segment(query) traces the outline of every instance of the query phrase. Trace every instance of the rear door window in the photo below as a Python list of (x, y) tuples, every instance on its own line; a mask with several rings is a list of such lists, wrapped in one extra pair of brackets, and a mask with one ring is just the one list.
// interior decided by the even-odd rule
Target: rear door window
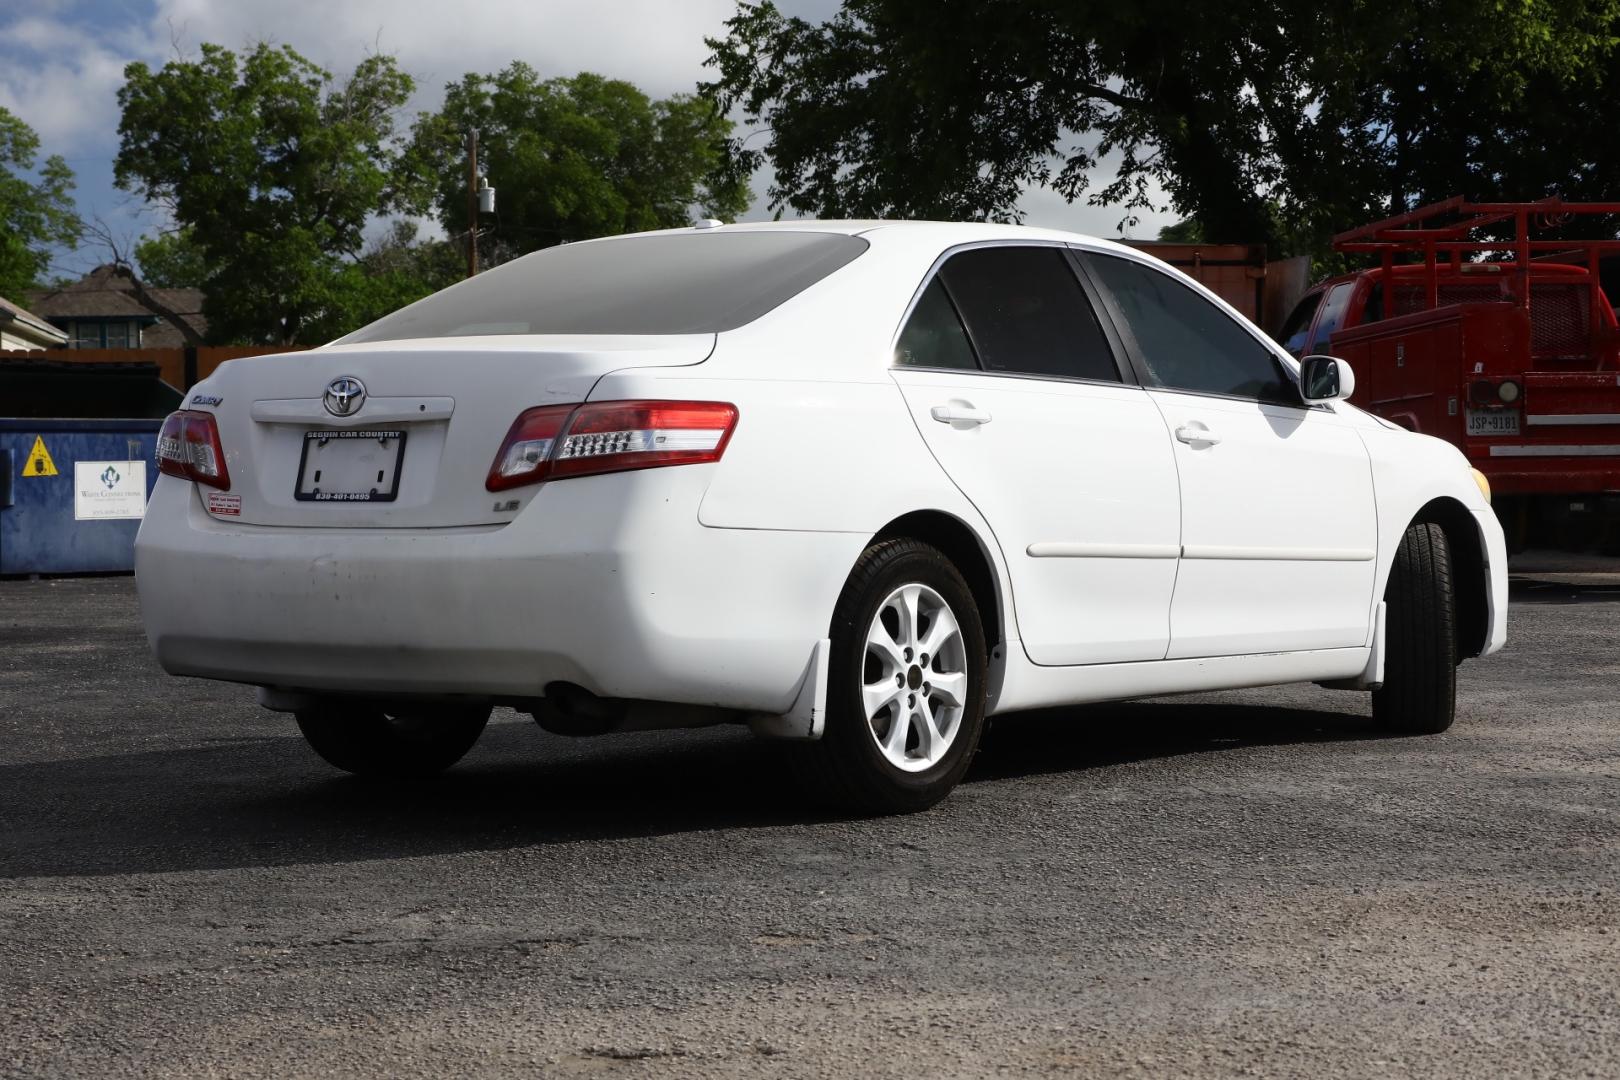
[(978, 369), (978, 363), (962, 322), (941, 280), (935, 277), (918, 300), (896, 344), (895, 363), (902, 366), (955, 369)]
[(1063, 249), (1043, 246), (1021, 245), (970, 249), (950, 256), (938, 273), (962, 320), (983, 367), (987, 372), (1120, 382), (1120, 371), (1097, 316)]
[(1127, 258), (1089, 253), (1085, 258), (1112, 298), (1135, 342), (1146, 384), (1160, 388), (1298, 406), (1304, 404), (1272, 351), (1235, 319), (1188, 286), (1164, 272)]

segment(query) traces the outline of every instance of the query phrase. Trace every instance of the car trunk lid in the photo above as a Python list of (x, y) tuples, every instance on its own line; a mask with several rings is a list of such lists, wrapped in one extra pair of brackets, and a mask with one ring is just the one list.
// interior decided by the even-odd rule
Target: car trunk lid
[(188, 406), (215, 414), (232, 481), (229, 492), (204, 491), (208, 512), (223, 519), (264, 526), (348, 528), (425, 528), (499, 524), (511, 519), (533, 493), (533, 488), (491, 494), (484, 484), (502, 439), (514, 419), (527, 407), (582, 402), (602, 375), (619, 369), (697, 364), (713, 351), (713, 334), (660, 337), (522, 337), (435, 339), (334, 347), (229, 362), (194, 391)]

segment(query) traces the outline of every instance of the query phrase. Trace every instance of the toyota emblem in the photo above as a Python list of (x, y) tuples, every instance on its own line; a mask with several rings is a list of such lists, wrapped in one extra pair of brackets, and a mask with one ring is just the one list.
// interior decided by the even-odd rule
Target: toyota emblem
[(334, 379), (328, 386), (324, 395), (325, 408), (334, 416), (343, 417), (351, 416), (360, 409), (366, 397), (366, 388), (360, 380), (351, 376), (344, 376)]

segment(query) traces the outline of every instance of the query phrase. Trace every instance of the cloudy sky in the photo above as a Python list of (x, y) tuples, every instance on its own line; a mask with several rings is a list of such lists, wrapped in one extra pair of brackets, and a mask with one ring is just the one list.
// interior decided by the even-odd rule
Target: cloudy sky
[[(125, 63), (142, 59), (155, 66), (206, 41), (240, 49), (261, 40), (288, 44), (328, 69), (345, 72), (369, 51), (392, 52), (421, 88), (411, 110), (437, 107), (444, 84), (469, 71), (494, 71), (519, 58), (547, 75), (569, 75), (585, 69), (634, 82), (654, 96), (689, 90), (704, 76), (705, 36), (718, 36), (735, 0), (294, 0), (0, 0), (0, 102), (39, 132), (46, 153), (62, 153), (77, 175), (80, 212), (101, 217), (125, 238), (153, 228), (157, 222), (137, 199), (112, 187), (111, 163), (117, 148), (117, 93)], [(1027, 222), (1114, 236), (1121, 212), (1069, 204), (1041, 189), (1025, 195)], [(778, 0), (779, 8), (810, 18), (824, 18), (836, 10), (839, 0)], [(94, 251), (62, 255), (57, 273), (79, 273), (100, 261)], [(1151, 238), (1170, 216), (1148, 215), (1132, 233)], [(761, 199), (748, 217), (769, 217)]]

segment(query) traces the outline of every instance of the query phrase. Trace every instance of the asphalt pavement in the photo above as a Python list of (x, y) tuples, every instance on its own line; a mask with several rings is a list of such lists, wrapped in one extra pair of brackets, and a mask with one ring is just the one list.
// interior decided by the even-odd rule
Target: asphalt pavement
[(967, 782), (938, 810), (904, 819), (838, 819), (803, 807), (771, 747), (726, 729), (569, 741), (503, 710), (463, 765), (435, 782), (367, 784), (331, 771), (306, 749), (289, 718), (257, 709), (251, 689), (165, 677), (147, 654), (129, 578), (0, 582), (0, 1076), (442, 1076), (463, 1074), (608, 1077), (1293, 1076), (1620, 1076), (1620, 566), (1552, 561), (1515, 582), (1509, 650), (1462, 667), (1458, 724), (1439, 738), (1384, 738), (1369, 727), (1367, 695), (1298, 686), (998, 718)]

